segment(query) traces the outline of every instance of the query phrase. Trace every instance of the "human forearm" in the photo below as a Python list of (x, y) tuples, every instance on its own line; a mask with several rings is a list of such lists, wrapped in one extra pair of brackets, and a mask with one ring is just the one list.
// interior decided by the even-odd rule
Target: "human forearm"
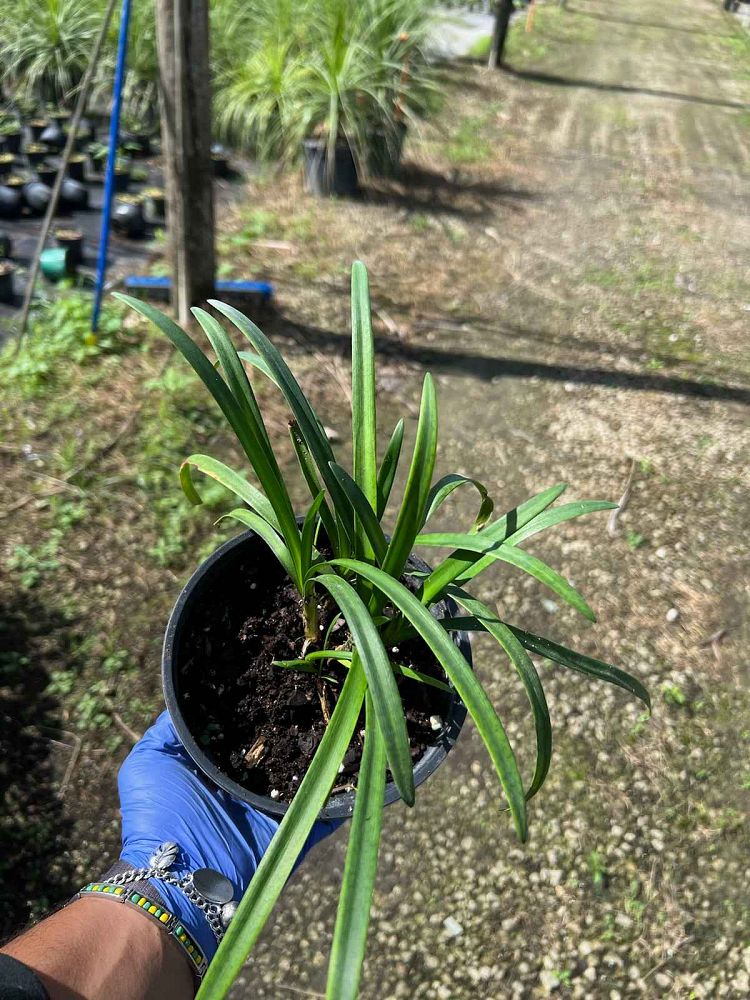
[(176, 945), (159, 926), (137, 910), (106, 899), (87, 898), (78, 900), (40, 923), (1, 949), (37, 972), (52, 1000), (165, 1000), (191, 1000), (194, 994), (193, 977), (187, 962)]

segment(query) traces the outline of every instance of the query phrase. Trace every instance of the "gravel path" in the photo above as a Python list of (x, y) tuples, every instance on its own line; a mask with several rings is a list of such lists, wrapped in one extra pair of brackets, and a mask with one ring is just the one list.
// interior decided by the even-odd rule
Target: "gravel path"
[[(476, 159), (437, 176), (422, 203), (406, 202), (400, 222), (369, 205), (350, 208), (351, 247), (337, 207), (336, 268), (358, 251), (370, 265), (376, 297), (390, 322), (382, 408), (414, 400), (412, 372), (428, 366), (437, 374), (443, 426), (441, 468), (479, 476), (506, 507), (559, 478), (571, 482), (571, 495), (619, 498), (634, 467), (632, 497), (611, 538), (604, 518), (559, 534), (533, 550), (559, 567), (591, 598), (601, 623), (585, 627), (536, 588), (501, 573), (484, 584), (481, 596), (497, 603), (511, 619), (624, 665), (650, 686), (656, 707), (650, 722), (621, 694), (545, 667), (556, 739), (552, 777), (532, 806), (530, 843), (515, 844), (479, 739), (467, 730), (450, 761), (422, 791), (416, 810), (392, 807), (387, 815), (363, 999), (472, 1000), (517, 997), (747, 997), (750, 989), (747, 807), (750, 795), (747, 641), (748, 391), (750, 88), (744, 44), (717, 2), (575, 0), (565, 12), (540, 7), (535, 32), (511, 50), (512, 71), (490, 77), (481, 68), (467, 70), (450, 102), (455, 122), (468, 122)], [(297, 874), (233, 996), (254, 999), (322, 995), (345, 838), (339, 835)], [(510, 722), (510, 734), (523, 749), (530, 746), (529, 720), (508, 668), (491, 648), (477, 644), (476, 665)], [(320, 328), (327, 304), (310, 292), (298, 311)], [(432, 274), (437, 240), (444, 240), (444, 268)], [(445, 141), (425, 135), (422, 153)], [(340, 329), (343, 300), (330, 327)]]

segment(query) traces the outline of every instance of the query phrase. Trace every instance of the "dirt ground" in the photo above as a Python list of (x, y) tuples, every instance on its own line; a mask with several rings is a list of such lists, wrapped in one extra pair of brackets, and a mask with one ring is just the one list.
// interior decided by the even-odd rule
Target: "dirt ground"
[[(714, 0), (609, 3), (577, 0), (566, 7), (541, 5), (533, 34), (514, 29), (505, 73), (468, 63), (448, 70), (446, 97), (431, 125), (409, 139), (403, 180), (371, 186), (357, 203), (315, 203), (302, 195), (296, 176), (256, 182), (222, 221), (222, 276), (271, 277), (278, 307), (260, 323), (287, 352), (330, 427), (345, 434), (347, 405), (348, 267), (359, 256), (370, 269), (379, 340), (381, 428), (385, 434), (403, 411), (413, 436), (421, 371), (436, 374), (442, 426), (439, 470), (476, 476), (504, 508), (561, 479), (572, 497), (619, 499), (632, 472), (631, 496), (611, 535), (604, 515), (568, 526), (532, 548), (584, 591), (600, 618), (592, 627), (511, 572), (490, 573), (477, 590), (511, 621), (623, 666), (649, 686), (655, 705), (650, 721), (625, 695), (544, 666), (556, 741), (551, 778), (531, 805), (529, 845), (516, 844), (480, 742), (469, 726), (447, 764), (421, 789), (416, 809), (388, 809), (362, 999), (499, 1000), (515, 997), (746, 997), (750, 992), (750, 890), (747, 885), (750, 726), (747, 532), (750, 272), (750, 46)], [(0, 772), (5, 781), (2, 872), (5, 912), (35, 913), (96, 871), (117, 842), (115, 776), (119, 759), (159, 706), (158, 648), (167, 611), (196, 559), (217, 541), (205, 510), (188, 514), (172, 500), (175, 466), (184, 452), (222, 448), (217, 420), (160, 344), (133, 328), (131, 345), (55, 393), (53, 420), (48, 397), (2, 407), (3, 545), (10, 570), (0, 587), (4, 629), (0, 710), (12, 736)], [(320, 846), (295, 876), (233, 994), (236, 998), (322, 997), (345, 831)], [(478, 642), (474, 659), (527, 766), (534, 739), (522, 692), (494, 649)], [(458, 499), (448, 523), (474, 516)], [(285, 420), (280, 412), (272, 432), (282, 442)]]

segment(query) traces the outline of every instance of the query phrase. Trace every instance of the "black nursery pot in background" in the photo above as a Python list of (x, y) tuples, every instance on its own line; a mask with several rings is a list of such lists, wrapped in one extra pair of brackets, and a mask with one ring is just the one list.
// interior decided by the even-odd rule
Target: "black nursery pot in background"
[(83, 254), (84, 236), (79, 230), (57, 230), (55, 233), (55, 238), (58, 245), (68, 251), (68, 262), (72, 268), (83, 262)]
[(0, 218), (11, 219), (15, 219), (20, 215), (22, 206), (22, 196), (20, 188), (0, 185)]
[(145, 235), (146, 223), (142, 203), (132, 197), (118, 200), (115, 204), (112, 214), (112, 225), (119, 234), (132, 238), (140, 238)]
[(368, 152), (367, 161), (370, 174), (376, 177), (394, 177), (399, 173), (403, 149), (407, 131), (407, 126), (402, 122), (397, 122), (393, 130), (389, 131), (382, 129), (372, 129), (368, 135)]
[(0, 302), (7, 304), (11, 304), (14, 299), (14, 281), (15, 265), (7, 261), (0, 261)]
[(87, 209), (89, 202), (89, 193), (86, 187), (81, 183), (66, 176), (62, 183), (60, 194), (60, 203), (63, 208), (69, 211), (75, 211)]
[(20, 153), (21, 149), (23, 132), (20, 127), (15, 131), (3, 133), (1, 137), (3, 141), (3, 147), (6, 152), (16, 154)]
[(41, 134), (39, 138), (39, 142), (54, 150), (59, 151), (64, 147), (66, 139), (64, 132), (59, 124), (53, 123), (48, 126)]
[[(178, 735), (192, 760), (211, 781), (234, 796), (269, 815), (280, 816), (286, 812), (288, 803), (252, 792), (223, 772), (202, 748), (187, 722), (182, 708), (185, 689), (184, 665), (189, 658), (184, 648), (194, 616), (204, 600), (244, 564), (254, 559), (267, 558), (264, 543), (251, 532), (245, 532), (222, 545), (197, 569), (179, 596), (170, 617), (165, 636), (162, 659), (162, 680), (166, 704)], [(414, 766), (414, 784), (419, 786), (439, 767), (455, 744), (466, 715), (466, 708), (456, 694), (445, 694), (446, 704), (442, 716), (442, 726), (433, 745), (429, 746)], [(319, 814), (321, 819), (345, 818), (352, 814), (356, 792), (348, 791), (329, 801)], [(456, 644), (471, 665), (471, 647), (466, 633), (456, 633)], [(390, 804), (401, 798), (395, 784), (389, 780), (385, 790), (385, 803)], [(434, 607), (440, 613), (458, 614), (454, 604), (447, 602)], [(427, 572), (430, 568), (415, 556), (409, 562), (416, 568)], [(252, 591), (248, 591), (248, 614), (252, 613), (251, 599)]]
[(23, 190), (23, 199), (28, 208), (35, 214), (40, 215), (44, 213), (51, 198), (51, 190), (49, 186), (39, 181), (32, 181), (24, 185)]
[(26, 149), (26, 156), (28, 161), (31, 166), (36, 167), (44, 161), (50, 153), (50, 149), (45, 145), (38, 144), (30, 144)]
[(0, 231), (0, 258), (10, 258), (12, 255), (12, 240), (9, 234), (3, 231)]
[(38, 180), (52, 188), (58, 172), (57, 167), (42, 163), (37, 169), (36, 172)]
[(82, 155), (77, 155), (70, 158), (67, 165), (67, 173), (70, 178), (80, 183), (85, 183), (85, 177), (86, 157)]
[(50, 124), (48, 120), (44, 119), (35, 119), (29, 122), (29, 127), (33, 142), (38, 142), (41, 135), (48, 126)]
[(358, 176), (354, 157), (348, 143), (342, 142), (336, 144), (334, 162), (330, 163), (327, 141), (321, 137), (304, 140), (303, 147), (304, 160), (303, 164), (305, 189), (316, 196), (323, 197), (330, 195), (348, 197), (356, 195), (359, 189)]

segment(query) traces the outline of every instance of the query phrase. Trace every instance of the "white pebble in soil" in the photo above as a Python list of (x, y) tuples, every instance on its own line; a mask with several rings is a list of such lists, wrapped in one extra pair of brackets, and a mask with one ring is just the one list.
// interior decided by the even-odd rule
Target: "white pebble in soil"
[(677, 621), (680, 617), (680, 613), (677, 608), (671, 607), (666, 613), (665, 618), (668, 623), (673, 623)]

